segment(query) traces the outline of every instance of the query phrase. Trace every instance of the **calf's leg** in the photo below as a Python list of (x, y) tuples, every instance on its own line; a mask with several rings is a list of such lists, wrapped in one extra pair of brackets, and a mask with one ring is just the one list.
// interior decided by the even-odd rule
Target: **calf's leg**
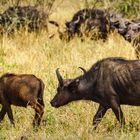
[(2, 112), (2, 118), (5, 112), (6, 111), (8, 115), (8, 117), (12, 125), (15, 127), (14, 118), (13, 117), (12, 110), (10, 104), (4, 99), (6, 98), (2, 98), (2, 105), (4, 108), (4, 110)]
[(0, 124), (2, 120), (3, 120), (6, 113), (6, 109), (2, 106), (2, 109), (0, 113)]
[(105, 114), (108, 109), (109, 108), (102, 107), (104, 106), (99, 105), (99, 107), (93, 119), (93, 129), (95, 130), (96, 129), (98, 125), (101, 121)]
[(39, 126), (41, 122), (42, 117), (44, 113), (44, 106), (43, 106), (39, 104), (36, 106), (39, 106), (35, 108), (35, 112), (34, 123), (33, 121), (34, 126)]
[(15, 125), (13, 115), (12, 110), (10, 104), (6, 109), (8, 116), (9, 119), (12, 125), (15, 127)]
[(37, 102), (33, 102), (30, 104), (35, 111), (35, 116), (33, 122), (33, 127), (38, 126), (40, 125), (42, 117), (44, 113), (44, 106), (43, 106), (39, 103), (36, 101)]

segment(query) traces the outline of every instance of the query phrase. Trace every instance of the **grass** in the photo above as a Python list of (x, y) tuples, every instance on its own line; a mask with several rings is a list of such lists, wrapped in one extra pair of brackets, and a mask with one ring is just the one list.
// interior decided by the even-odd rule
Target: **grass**
[[(14, 116), (15, 120), (16, 128), (12, 128), (9, 121), (7, 116), (5, 117), (3, 122), (0, 125), (0, 140), (20, 140), (21, 136), (26, 136), (30, 140), (92, 140), (96, 139), (101, 140), (127, 140), (140, 139), (140, 116), (139, 118), (140, 111), (140, 107), (122, 106), (126, 119), (126, 127), (122, 130), (115, 117), (111, 110), (109, 110), (103, 119), (96, 131), (92, 131), (92, 120), (95, 113), (98, 107), (98, 105), (90, 101), (82, 101), (74, 102), (66, 106), (56, 109), (51, 107), (50, 102), (54, 95), (55, 95), (58, 82), (55, 74), (55, 70), (59, 67), (62, 74), (64, 78), (73, 78), (83, 73), (77, 68), (81, 66), (88, 69), (98, 60), (108, 57), (116, 56), (120, 57), (124, 57), (128, 59), (135, 59), (134, 49), (132, 46), (116, 33), (110, 34), (108, 39), (106, 42), (98, 41), (92, 41), (87, 38), (85, 42), (81, 42), (77, 37), (68, 43), (60, 41), (57, 35), (52, 39), (49, 39), (47, 33), (43, 32), (38, 36), (24, 32), (25, 33), (20, 34), (13, 38), (2, 37), (0, 41), (0, 71), (1, 75), (7, 72), (11, 72), (19, 74), (22, 73), (30, 73), (34, 74), (39, 77), (43, 80), (46, 86), (45, 87), (44, 99), (45, 103), (45, 112), (43, 118), (44, 122), (39, 129), (32, 129), (32, 121), (34, 116), (34, 112), (32, 108), (28, 107), (27, 109), (19, 107), (12, 106)], [(68, 21), (71, 17), (71, 16), (79, 7), (83, 7), (81, 3), (71, 3), (76, 7), (68, 6), (70, 3), (67, 1), (62, 3), (61, 7), (57, 8), (56, 12), (53, 13), (50, 18), (60, 22), (60, 24), (64, 26), (63, 24), (67, 18)], [(49, 24), (50, 34), (56, 31), (55, 27)]]

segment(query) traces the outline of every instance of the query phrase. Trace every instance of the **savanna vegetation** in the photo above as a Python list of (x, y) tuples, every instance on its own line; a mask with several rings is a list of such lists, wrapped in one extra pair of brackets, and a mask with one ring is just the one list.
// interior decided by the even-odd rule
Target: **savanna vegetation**
[[(52, 25), (48, 24), (48, 33), (44, 30), (38, 35), (24, 31), (18, 32), (13, 36), (8, 37), (4, 35), (0, 37), (0, 71), (1, 75), (8, 72), (20, 74), (21, 73), (33, 74), (40, 78), (44, 81), (45, 85), (44, 102), (45, 100), (45, 111), (42, 126), (35, 130), (32, 126), (32, 122), (34, 115), (34, 110), (29, 107), (27, 109), (19, 107), (12, 106), (16, 127), (12, 127), (7, 116), (5, 118), (0, 125), (0, 140), (20, 140), (22, 136), (23, 136), (30, 140), (104, 140), (126, 140), (140, 139), (140, 107), (124, 106), (122, 107), (126, 120), (126, 124), (123, 130), (120, 126), (111, 110), (109, 110), (96, 130), (92, 132), (92, 122), (93, 116), (98, 108), (98, 104), (88, 101), (82, 101), (74, 102), (66, 106), (56, 109), (51, 107), (50, 101), (56, 93), (56, 89), (58, 82), (55, 73), (56, 68), (60, 68), (61, 72), (65, 78), (72, 78), (82, 74), (82, 73), (78, 67), (80, 66), (89, 69), (93, 63), (103, 58), (114, 56), (124, 57), (128, 59), (136, 59), (134, 49), (130, 43), (124, 40), (121, 36), (116, 33), (110, 33), (108, 38), (104, 43), (102, 40), (94, 41), (87, 38), (82, 43), (80, 39), (76, 37), (67, 43), (60, 40), (57, 34), (57, 29)], [(92, 7), (92, 5), (96, 7), (104, 8), (122, 13), (125, 16), (131, 18), (138, 17), (140, 10), (140, 0), (128, 0), (124, 1), (120, 0), (102, 0), (96, 3), (92, 0), (87, 1), (81, 0), (56, 0), (52, 8), (48, 19), (57, 20), (63, 30), (66, 19), (70, 21), (74, 13), (78, 10), (88, 6)], [(7, 6), (13, 4), (12, 0), (5, 1), (1, 0), (1, 12), (5, 10)], [(36, 1), (23, 0), (20, 5), (26, 5), (30, 4), (33, 5)], [(45, 4), (47, 4), (47, 0), (42, 0), (41, 3), (45, 10)], [(56, 34), (51, 40), (48, 36), (54, 33)]]

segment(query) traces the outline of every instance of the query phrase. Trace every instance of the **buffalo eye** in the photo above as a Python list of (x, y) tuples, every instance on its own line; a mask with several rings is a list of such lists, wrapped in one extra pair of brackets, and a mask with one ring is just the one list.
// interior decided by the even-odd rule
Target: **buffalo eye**
[(57, 88), (58, 93), (61, 92), (62, 88), (60, 87)]
[(76, 92), (80, 81), (81, 80), (77, 79), (76, 80), (70, 83), (68, 87), (71, 92), (74, 93)]
[(71, 92), (73, 93), (76, 93), (77, 89), (76, 91), (76, 87), (74, 90), (73, 88)]
[(67, 89), (67, 87), (65, 86), (61, 87), (58, 87), (57, 90), (58, 93), (65, 93), (65, 92)]

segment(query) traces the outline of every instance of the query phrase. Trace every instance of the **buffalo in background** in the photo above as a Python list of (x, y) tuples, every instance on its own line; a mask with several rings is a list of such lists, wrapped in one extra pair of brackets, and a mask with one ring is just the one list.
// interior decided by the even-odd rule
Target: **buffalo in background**
[(122, 17), (114, 17), (116, 18), (112, 17), (115, 15), (111, 15), (110, 18), (110, 28), (111, 30), (115, 30), (128, 41), (131, 42), (136, 35), (140, 32), (140, 21), (139, 19), (135, 20), (132, 20), (126, 19)]
[[(84, 9), (79, 11), (73, 16), (73, 17), (71, 21), (65, 23), (66, 25), (66, 29), (69, 39), (73, 37), (76, 33), (78, 37), (79, 36), (82, 36), (84, 32), (85, 33), (87, 34), (89, 33), (95, 29), (97, 29), (98, 34), (99, 38), (106, 39), (107, 35), (107, 23), (108, 23), (107, 19), (107, 15), (103, 10), (95, 9)], [(83, 24), (85, 28), (86, 29), (82, 32), (81, 33), (81, 28), (80, 28)], [(92, 35), (92, 38), (94, 38), (94, 35)]]
[[(128, 41), (131, 42), (136, 35), (140, 32), (140, 19), (131, 20), (124, 18), (119, 14), (110, 13), (107, 11), (99, 9), (83, 9), (78, 11), (74, 14), (74, 15), (71, 21), (65, 23), (65, 27), (66, 27), (65, 31), (63, 32), (60, 31), (60, 28), (58, 23), (54, 21), (50, 21), (51, 24), (53, 24), (58, 27), (58, 31), (60, 39), (65, 39), (68, 41), (70, 41), (74, 36), (83, 37), (84, 35), (88, 37), (90, 33), (91, 40), (92, 39), (96, 38), (97, 39), (107, 39), (107, 36), (110, 32), (115, 30)], [(92, 31), (96, 30), (95, 31), (95, 32)], [(96, 37), (97, 36), (99, 37)]]
[(81, 37), (86, 36), (90, 36), (91, 39), (97, 39), (102, 38), (100, 39), (105, 39), (107, 38), (108, 28), (107, 29), (108, 21), (108, 15), (105, 11), (98, 9), (82, 9), (75, 13), (71, 21), (65, 23), (66, 27), (65, 31), (63, 32), (61, 32), (59, 28), (60, 28), (58, 23), (53, 21), (49, 22), (51, 23), (58, 27), (58, 31), (60, 39), (67, 39), (65, 40), (69, 41), (75, 36)]
[(34, 6), (13, 6), (15, 7), (10, 7), (5, 11), (1, 14), (0, 15), (0, 25), (1, 33), (5, 33), (5, 32), (9, 34), (13, 33), (15, 30), (19, 30), (19, 29), (23, 28), (27, 29), (28, 32), (37, 32), (41, 30), (41, 29), (45, 29), (47, 32), (47, 14), (40, 10), (39, 10)]
[[(65, 23), (65, 31), (63, 32), (60, 31), (60, 27), (58, 23), (54, 21), (48, 21), (52, 24), (53, 24), (58, 27), (58, 31), (60, 39), (64, 40), (69, 41), (76, 36), (79, 37), (81, 37), (83, 41), (83, 37), (88, 37), (95, 40), (100, 39), (106, 40), (109, 33), (115, 31), (119, 34), (124, 37), (124, 39), (130, 42), (132, 42), (132, 45), (135, 46), (136, 54), (137, 58), (139, 58), (139, 57), (138, 53), (140, 49), (139, 50), (140, 43), (138, 37), (137, 37), (140, 31), (140, 19), (134, 19), (132, 20), (124, 18), (119, 14), (109, 12), (104, 10), (98, 9), (83, 9), (76, 12), (70, 21)], [(133, 41), (136, 37), (135, 43), (133, 43)]]
[(124, 17), (119, 17), (115, 18), (117, 17), (114, 18), (113, 16), (110, 16), (110, 23), (111, 27), (109, 28), (113, 31), (115, 30), (122, 36), (123, 36), (126, 41), (131, 42), (133, 46), (135, 49), (136, 56), (139, 60), (140, 52), (140, 19), (131, 20), (123, 18)]

